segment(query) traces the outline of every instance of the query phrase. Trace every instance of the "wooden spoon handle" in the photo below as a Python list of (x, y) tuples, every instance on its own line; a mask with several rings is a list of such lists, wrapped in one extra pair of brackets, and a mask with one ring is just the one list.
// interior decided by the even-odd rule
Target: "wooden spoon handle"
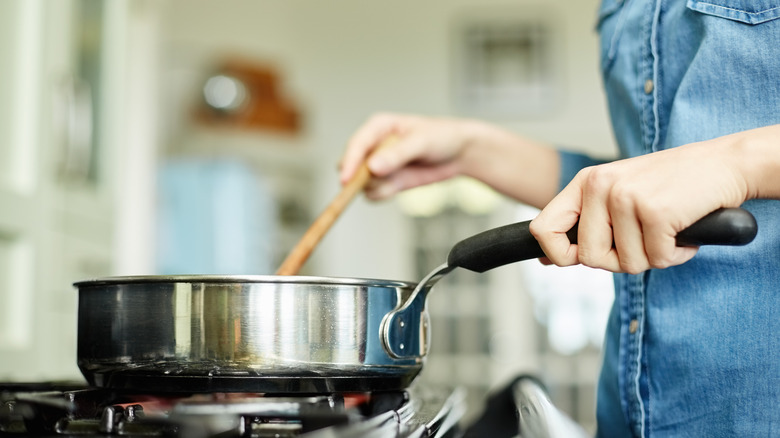
[[(317, 218), (290, 253), (278, 269), (275, 275), (296, 275), (317, 245), (356, 195), (361, 192), (371, 179), (371, 175), (366, 159), (349, 182), (345, 185), (336, 197)], [(389, 136), (381, 143), (377, 150), (385, 147), (395, 141), (395, 136)]]

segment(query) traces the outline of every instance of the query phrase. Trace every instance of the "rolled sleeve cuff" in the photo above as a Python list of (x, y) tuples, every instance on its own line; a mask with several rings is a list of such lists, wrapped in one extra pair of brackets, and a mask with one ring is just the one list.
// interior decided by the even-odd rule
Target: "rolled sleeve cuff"
[(563, 189), (574, 177), (580, 170), (586, 167), (602, 164), (608, 162), (605, 160), (599, 160), (580, 153), (570, 152), (572, 151), (559, 150), (560, 162), (560, 168), (559, 191)]

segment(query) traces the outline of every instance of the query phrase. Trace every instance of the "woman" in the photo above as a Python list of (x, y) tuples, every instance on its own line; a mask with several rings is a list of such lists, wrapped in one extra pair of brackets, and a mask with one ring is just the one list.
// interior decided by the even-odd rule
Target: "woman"
[[(604, 0), (599, 17), (603, 77), (615, 136), (624, 158), (607, 164), (529, 140), (482, 122), (388, 114), (374, 116), (353, 135), (342, 160), (341, 179), (347, 182), (359, 164), (386, 135), (397, 134), (400, 141), (370, 157), (369, 166), (376, 178), (366, 192), (372, 199), (383, 199), (405, 189), (459, 175), (475, 177), (514, 199), (543, 209), (530, 227), (551, 262), (561, 266), (578, 263), (615, 272), (616, 298), (608, 324), (597, 401), (598, 436), (780, 436), (780, 348), (780, 201), (780, 133), (780, 0), (714, 0), (710, 1)], [(756, 240), (744, 248), (676, 248), (674, 235), (716, 208), (741, 206), (753, 212), (760, 226)], [(579, 220), (579, 244), (571, 245), (564, 233)]]

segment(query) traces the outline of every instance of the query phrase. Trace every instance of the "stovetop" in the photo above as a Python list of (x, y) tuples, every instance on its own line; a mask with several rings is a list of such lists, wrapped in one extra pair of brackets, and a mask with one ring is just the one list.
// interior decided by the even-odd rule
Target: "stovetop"
[(447, 388), (413, 387), (405, 391), (339, 394), (283, 395), (236, 393), (182, 394), (153, 394), (95, 388), (79, 383), (0, 383), (0, 437), (34, 436), (41, 437), (121, 436), (130, 437), (188, 437), (197, 438), (218, 437), (265, 438), (305, 437), (309, 438), (346, 437), (459, 437), (458, 424), (465, 411), (465, 394), (463, 390)]

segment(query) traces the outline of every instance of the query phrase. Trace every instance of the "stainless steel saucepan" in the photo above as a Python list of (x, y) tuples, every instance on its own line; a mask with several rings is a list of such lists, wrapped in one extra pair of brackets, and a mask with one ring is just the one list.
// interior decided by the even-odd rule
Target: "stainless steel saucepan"
[[(437, 280), (456, 267), (482, 272), (503, 265), (545, 255), (528, 230), (527, 221), (484, 232), (455, 244), (446, 262), (417, 284), (388, 280), (292, 276), (150, 276), (106, 278), (75, 283), (79, 293), (78, 328), (78, 364), (87, 381), (93, 386), (144, 391), (310, 393), (399, 390), (408, 386), (422, 368), (431, 335), (425, 298)], [(754, 217), (743, 209), (725, 209), (709, 215), (678, 235), (678, 245), (726, 244), (739, 245), (750, 242), (758, 231)]]

